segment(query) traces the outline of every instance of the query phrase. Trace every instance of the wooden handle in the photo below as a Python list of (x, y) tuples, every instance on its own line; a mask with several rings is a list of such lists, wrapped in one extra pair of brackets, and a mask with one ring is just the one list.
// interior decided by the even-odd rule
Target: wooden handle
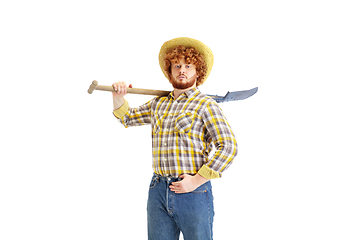
[(88, 90), (88, 93), (91, 94), (92, 94), (92, 93), (96, 88), (98, 84), (98, 83), (95, 79), (90, 86)]
[[(153, 90), (149, 89), (133, 88), (128, 88), (127, 91), (127, 93), (136, 94), (151, 95), (160, 96), (167, 96), (170, 92), (171, 91)], [(88, 92), (90, 95), (94, 90), (98, 90), (115, 92), (114, 88), (111, 86), (98, 85), (97, 81), (95, 79), (90, 86)]]

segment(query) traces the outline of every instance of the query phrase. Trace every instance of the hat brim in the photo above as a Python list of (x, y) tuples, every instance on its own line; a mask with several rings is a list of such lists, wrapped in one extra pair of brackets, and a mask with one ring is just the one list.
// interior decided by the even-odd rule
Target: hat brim
[(180, 45), (181, 45), (187, 48), (192, 47), (196, 49), (203, 57), (207, 68), (206, 74), (204, 78), (204, 83), (210, 74), (213, 65), (214, 59), (213, 53), (209, 47), (200, 41), (199, 41), (195, 39), (184, 37), (179, 37), (181, 38), (176, 38), (168, 41), (163, 44), (160, 50), (159, 57), (159, 63), (162, 71), (166, 78), (170, 79), (169, 78), (166, 71), (165, 70), (165, 59), (166, 53)]

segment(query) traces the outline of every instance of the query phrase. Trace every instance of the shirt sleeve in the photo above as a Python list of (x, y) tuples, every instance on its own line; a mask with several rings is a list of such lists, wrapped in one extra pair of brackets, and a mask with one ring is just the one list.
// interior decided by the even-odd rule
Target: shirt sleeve
[(119, 108), (113, 111), (113, 114), (125, 127), (138, 126), (152, 123), (151, 122), (151, 102), (153, 101), (150, 101), (141, 106), (137, 108), (130, 108), (129, 105), (128, 101), (125, 100), (124, 104)]
[(212, 179), (221, 177), (222, 172), (228, 168), (237, 154), (237, 143), (233, 132), (229, 124), (223, 114), (219, 106), (216, 103), (212, 102), (207, 105), (203, 115), (203, 120), (206, 128), (216, 149), (214, 155), (202, 166), (198, 172), (200, 175), (208, 179)]
[(113, 111), (114, 116), (118, 119), (119, 119), (125, 115), (129, 110), (129, 105), (127, 100), (125, 100), (124, 104), (119, 108)]

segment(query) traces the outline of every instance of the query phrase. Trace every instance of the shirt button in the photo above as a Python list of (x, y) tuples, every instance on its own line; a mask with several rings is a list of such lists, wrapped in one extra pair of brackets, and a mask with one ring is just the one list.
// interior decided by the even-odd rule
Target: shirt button
[(166, 157), (165, 159), (164, 157), (164, 161), (167, 161)]
[(165, 146), (168, 144), (164, 143), (164, 147)]

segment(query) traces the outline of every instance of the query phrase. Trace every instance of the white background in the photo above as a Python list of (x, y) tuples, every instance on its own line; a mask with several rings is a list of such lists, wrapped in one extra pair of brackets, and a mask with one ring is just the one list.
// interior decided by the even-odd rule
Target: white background
[[(148, 188), (152, 174), (151, 161), (151, 135), (149, 126), (125, 129), (112, 116), (112, 98), (110, 93), (97, 91), (90, 95), (86, 91), (95, 78), (101, 85), (111, 85), (114, 81), (124, 80), (140, 88), (172, 90), (158, 66), (158, 52), (165, 41), (182, 36), (191, 37), (205, 42), (216, 56), (213, 71), (201, 90), (205, 93), (223, 95), (228, 91), (245, 90), (258, 86), (259, 90), (255, 96), (243, 101), (224, 103), (221, 106), (236, 135), (239, 146), (238, 156), (222, 178), (213, 181), (215, 205), (214, 239), (234, 239), (254, 240), (273, 239), (281, 240), (308, 239), (360, 239), (360, 188), (359, 119), (360, 10), (355, 1), (342, 0), (334, 1), (307, 0), (299, 1), (195, 1), (3, 1), (0, 5), (0, 80), (1, 127), (0, 204), (0, 240), (19, 239), (147, 239), (146, 208)], [(128, 95), (129, 104), (135, 107), (150, 99), (144, 96)]]

